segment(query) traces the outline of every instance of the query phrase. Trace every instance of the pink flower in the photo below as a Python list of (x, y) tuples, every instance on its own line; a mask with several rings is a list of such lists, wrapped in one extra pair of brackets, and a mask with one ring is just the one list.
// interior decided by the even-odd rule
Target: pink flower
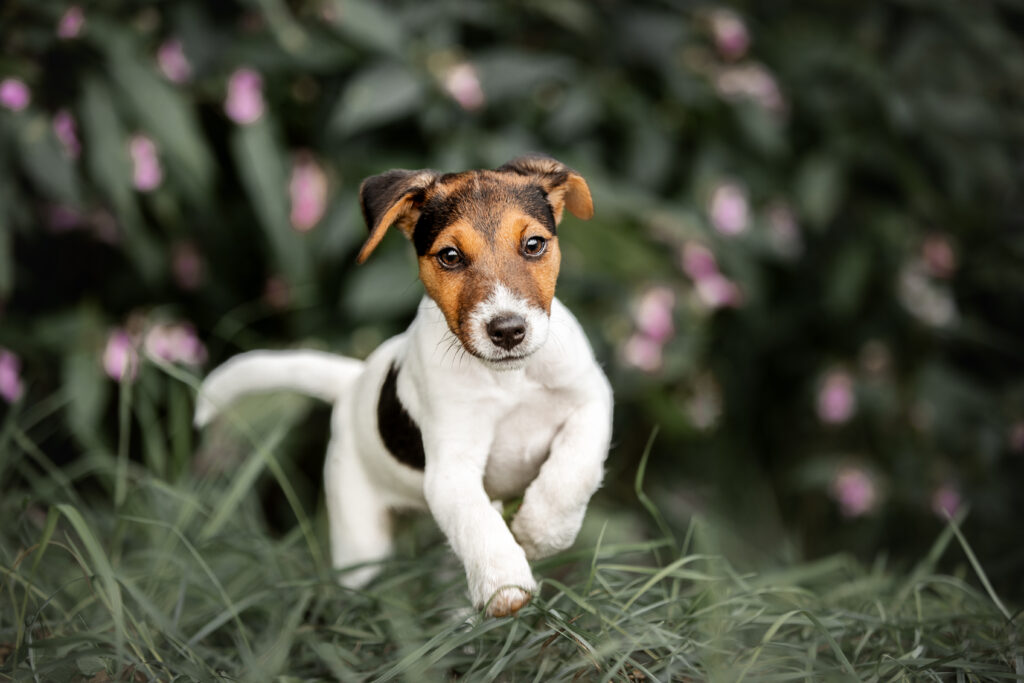
[(23, 395), (24, 389), (20, 374), (20, 359), (11, 351), (0, 348), (0, 397), (9, 403), (14, 403)]
[(730, 100), (751, 100), (768, 111), (781, 112), (786, 106), (776, 80), (770, 71), (762, 65), (753, 63), (726, 67), (717, 74), (714, 81), (715, 88), (723, 98)]
[(57, 29), (57, 36), (63, 39), (72, 39), (77, 37), (80, 33), (84, 25), (85, 21), (83, 10), (78, 5), (73, 5), (66, 10), (59, 21)]
[(0, 81), (0, 105), (12, 111), (20, 111), (25, 109), (29, 104), (31, 100), (31, 94), (26, 84), (18, 78), (7, 78)]
[(837, 501), (842, 515), (849, 518), (862, 516), (874, 509), (878, 500), (878, 493), (876, 485), (872, 477), (862, 469), (852, 466), (845, 466), (838, 470), (830, 486), (831, 495)]
[(737, 307), (741, 305), (743, 300), (742, 292), (735, 283), (719, 273), (715, 273), (707, 277), (701, 278), (695, 281), (696, 292), (701, 302), (710, 309)]
[(133, 164), (133, 184), (139, 191), (146, 192), (153, 190), (161, 184), (163, 177), (163, 172), (157, 155), (155, 143), (148, 137), (141, 135), (135, 135), (130, 142), (130, 154)]
[(706, 247), (695, 242), (688, 242), (683, 246), (682, 257), (682, 266), (685, 273), (695, 281), (714, 276), (719, 274), (717, 263), (713, 252)]
[(67, 154), (70, 158), (75, 159), (80, 155), (81, 147), (77, 132), (77, 127), (75, 119), (67, 109), (61, 109), (54, 115), (53, 124), (54, 134), (62, 144)]
[(719, 53), (725, 58), (731, 61), (739, 59), (746, 53), (750, 43), (750, 39), (746, 26), (740, 17), (732, 11), (727, 9), (716, 9), (711, 12), (709, 18), (711, 30), (715, 45)]
[(853, 389), (853, 381), (850, 375), (845, 371), (836, 369), (827, 373), (820, 387), (817, 398), (817, 414), (822, 421), (829, 424), (843, 424), (853, 416), (856, 406), (856, 401)]
[(465, 110), (470, 111), (478, 109), (483, 106), (485, 99), (476, 69), (473, 65), (467, 62), (463, 62), (450, 67), (444, 77), (444, 88), (453, 99)]
[(239, 124), (245, 125), (253, 123), (262, 116), (264, 109), (264, 103), (262, 91), (262, 78), (258, 72), (249, 68), (240, 68), (233, 73), (229, 79), (225, 104), (225, 111), (229, 118)]
[(635, 333), (627, 341), (623, 349), (623, 355), (626, 363), (646, 372), (654, 372), (661, 368), (662, 362), (662, 344), (641, 333)]
[(747, 229), (749, 221), (749, 205), (745, 190), (735, 183), (727, 182), (719, 185), (713, 190), (710, 200), (708, 209), (711, 221), (716, 230), (726, 235), (738, 235)]
[(1011, 450), (1016, 453), (1024, 453), (1024, 421), (1018, 421), (1011, 425), (1008, 437), (1009, 446)]
[(775, 202), (767, 210), (767, 216), (768, 239), (777, 253), (787, 259), (794, 259), (800, 256), (803, 251), (803, 242), (797, 221), (793, 211), (789, 205), (783, 202)]
[(706, 247), (695, 242), (686, 242), (682, 252), (682, 269), (693, 280), (698, 298), (703, 305), (711, 309), (740, 306), (743, 298), (741, 291), (737, 285), (719, 272), (714, 253)]
[(946, 236), (938, 234), (934, 234), (927, 237), (922, 246), (922, 257), (928, 274), (934, 277), (946, 279), (952, 276), (956, 269), (957, 263), (956, 255), (952, 245)]
[(953, 517), (961, 507), (962, 501), (960, 493), (958, 489), (954, 484), (947, 482), (938, 487), (933, 493), (931, 501), (931, 507), (933, 512), (938, 516), (943, 519), (947, 517)]
[(195, 290), (201, 285), (205, 275), (204, 264), (200, 253), (193, 242), (178, 242), (172, 249), (172, 274), (179, 287), (184, 290)]
[(311, 153), (304, 151), (297, 154), (293, 161), (289, 192), (291, 204), (290, 220), (292, 225), (296, 230), (304, 232), (314, 227), (321, 219), (325, 211), (327, 199), (327, 179), (323, 170)]
[(193, 326), (187, 323), (169, 324), (160, 324), (152, 326), (146, 335), (144, 344), (147, 354), (154, 358), (171, 363), (182, 363), (188, 365), (196, 366), (205, 361), (207, 354), (205, 347), (199, 339)]
[(663, 344), (674, 334), (673, 311), (675, 300), (675, 294), (668, 287), (654, 287), (645, 292), (640, 300), (636, 315), (636, 324), (641, 333), (658, 344)]
[(109, 335), (103, 355), (103, 366), (108, 376), (116, 381), (133, 381), (137, 375), (139, 362), (137, 350), (131, 336), (123, 329), (117, 328)]
[(171, 38), (161, 44), (157, 52), (157, 60), (159, 68), (166, 78), (173, 83), (184, 83), (190, 78), (192, 71), (191, 65), (184, 53), (183, 45), (179, 39)]

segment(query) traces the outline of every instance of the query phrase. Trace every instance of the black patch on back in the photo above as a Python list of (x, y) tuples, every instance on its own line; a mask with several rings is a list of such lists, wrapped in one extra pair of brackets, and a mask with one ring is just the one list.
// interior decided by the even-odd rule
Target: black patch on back
[(415, 469), (423, 470), (425, 466), (425, 457), (420, 429), (400, 401), (397, 394), (397, 383), (398, 369), (394, 362), (390, 367), (381, 390), (377, 409), (378, 431), (387, 450), (400, 462)]
[[(500, 206), (517, 206), (549, 230), (551, 236), (556, 234), (554, 215), (544, 190), (538, 184), (524, 187), (484, 181), (475, 191), (461, 190), (446, 196), (438, 195), (425, 202), (413, 231), (412, 238), (417, 254), (421, 256), (428, 253), (439, 233), (460, 218), (467, 218), (477, 230), (488, 236), (494, 235), (498, 227), (495, 219), (501, 212)], [(493, 214), (488, 211), (488, 207), (495, 207)]]

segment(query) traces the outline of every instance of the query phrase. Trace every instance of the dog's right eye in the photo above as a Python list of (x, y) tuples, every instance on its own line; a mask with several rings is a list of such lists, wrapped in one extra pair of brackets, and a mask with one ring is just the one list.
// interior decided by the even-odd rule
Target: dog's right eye
[(447, 269), (454, 269), (458, 268), (464, 264), (464, 257), (458, 250), (452, 247), (442, 249), (438, 252), (436, 257), (441, 266)]

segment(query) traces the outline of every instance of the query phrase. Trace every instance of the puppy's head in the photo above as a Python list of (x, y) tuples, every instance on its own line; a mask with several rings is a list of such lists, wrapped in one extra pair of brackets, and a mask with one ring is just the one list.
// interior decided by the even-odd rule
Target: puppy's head
[(594, 213), (588, 184), (575, 171), (552, 159), (538, 155), (517, 158), (495, 170), (476, 170), (444, 175), (430, 170), (394, 170), (366, 179), (359, 190), (362, 209), (371, 234), (357, 257), (361, 264), (379, 244), (389, 226), (395, 225), (416, 246), (420, 276), (430, 297), (438, 304), (450, 329), (466, 350), (495, 369), (517, 368), (546, 341), (551, 304), (560, 263), (556, 229), (566, 208), (574, 215), (586, 220)]

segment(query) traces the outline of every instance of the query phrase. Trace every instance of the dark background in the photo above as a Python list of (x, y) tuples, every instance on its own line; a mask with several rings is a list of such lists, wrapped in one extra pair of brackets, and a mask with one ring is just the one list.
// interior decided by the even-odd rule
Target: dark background
[[(497, 166), (524, 152), (543, 151), (576, 168), (591, 184), (597, 215), (587, 223), (568, 217), (559, 232), (564, 256), (559, 295), (580, 318), (617, 391), (615, 439), (601, 505), (637, 508), (632, 477), (656, 426), (645, 488), (677, 532), (695, 513), (722, 521), (726, 551), (738, 562), (761, 566), (844, 551), (903, 564), (925, 552), (945, 524), (943, 512), (967, 513), (964, 530), (999, 592), (1024, 596), (1024, 201), (1022, 197), (1024, 118), (1024, 11), (1018, 2), (621, 2), (207, 1), (66, 3), (7, 0), (0, 5), (0, 337), (13, 401), (0, 400), (0, 418), (20, 424), (57, 465), (72, 472), (82, 453), (117, 450), (120, 408), (132, 420), (131, 458), (171, 481), (195, 475), (190, 389), (146, 359), (133, 380), (130, 406), (121, 406), (109, 362), (120, 340), (199, 374), (247, 349), (310, 345), (360, 357), (408, 323), (421, 292), (411, 249), (394, 233), (365, 267), (353, 262), (365, 234), (355, 197), (361, 178), (395, 167), (454, 170)], [(312, 510), (327, 429), (327, 408), (303, 411), (287, 445)], [(291, 524), (285, 503), (268, 496), (263, 510), (274, 527)], [(0, 496), (28, 495), (24, 476), (0, 481)], [(103, 493), (79, 472), (84, 495)]]

